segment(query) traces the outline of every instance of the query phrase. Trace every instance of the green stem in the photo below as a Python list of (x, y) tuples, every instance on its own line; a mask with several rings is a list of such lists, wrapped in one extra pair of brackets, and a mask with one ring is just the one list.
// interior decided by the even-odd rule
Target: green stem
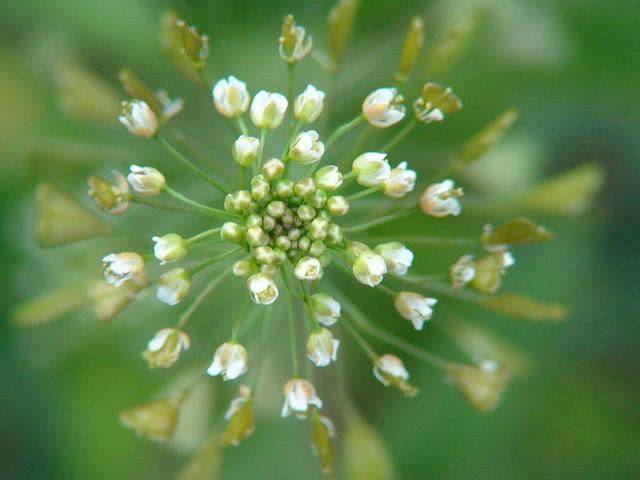
[(295, 62), (287, 63), (287, 91), (288, 103), (289, 135), (291, 136), (294, 126), (294, 118), (293, 114), (294, 100), (295, 78)]
[(364, 122), (365, 117), (361, 114), (352, 120), (342, 125), (335, 130), (329, 137), (325, 143), (325, 153), (332, 145), (332, 144), (349, 131)]
[(423, 245), (453, 246), (451, 247), (473, 245), (479, 243), (479, 239), (469, 238), (449, 238), (443, 237), (421, 236), (412, 236), (400, 237), (395, 236), (391, 237), (375, 237), (370, 240), (379, 242), (386, 241), (397, 241), (403, 243), (410, 243)]
[(446, 369), (455, 365), (407, 341), (387, 332), (376, 325), (349, 301), (342, 297), (342, 303), (350, 313), (350, 317), (363, 331), (376, 338), (408, 354), (442, 369)]
[(260, 134), (260, 141), (258, 158), (254, 163), (253, 168), (253, 172), (256, 176), (260, 171), (262, 167), (262, 164), (265, 147), (267, 134), (267, 128), (262, 128)]
[(383, 189), (381, 185), (376, 185), (369, 188), (353, 194), (346, 197), (347, 200), (350, 201), (365, 197), (372, 194), (379, 192)]
[(410, 209), (390, 214), (379, 218), (356, 226), (343, 228), (343, 232), (353, 233), (363, 231), (375, 226), (376, 226), (399, 219), (410, 215), (418, 211), (414, 208), (410, 208)]
[(154, 208), (163, 210), (176, 212), (199, 213), (203, 214), (204, 212), (195, 209), (183, 207), (181, 206), (167, 205), (149, 200), (145, 198), (139, 197), (132, 197), (131, 202), (142, 205), (148, 206)]
[(186, 240), (186, 243), (189, 245), (198, 242), (211, 236), (214, 235), (218, 234), (221, 230), (221, 228), (214, 228), (202, 232), (191, 237)]
[(183, 328), (188, 321), (205, 299), (210, 294), (231, 274), (231, 267), (223, 272), (218, 276), (213, 278), (198, 295), (190, 306), (180, 317), (177, 324), (179, 329)]
[(176, 191), (167, 185), (164, 186), (164, 191), (177, 200), (203, 212), (206, 212), (212, 216), (221, 219), (233, 219), (237, 220), (241, 218), (237, 215), (199, 203), (199, 202), (192, 200), (180, 193)]
[(163, 136), (159, 135), (156, 137), (164, 147), (179, 161), (198, 175), (204, 180), (222, 193), (228, 193), (224, 185), (215, 179), (211, 177), (206, 173), (194, 164), (168, 141)]
[(358, 344), (369, 358), (373, 362), (375, 362), (379, 356), (376, 352), (371, 346), (354, 327), (347, 318), (346, 316), (342, 316), (342, 324), (345, 328), (354, 338)]
[(232, 341), (237, 341), (241, 325), (244, 318), (249, 305), (249, 297), (242, 303), (242, 305), (232, 328), (231, 337)]
[(418, 124), (417, 120), (414, 118), (406, 125), (386, 144), (381, 148), (381, 151), (388, 153), (410, 134), (417, 125)]
[(249, 131), (243, 118), (240, 114), (237, 118), (238, 127), (243, 135), (249, 135)]
[(203, 270), (208, 267), (236, 253), (242, 249), (238, 247), (215, 257), (206, 260), (188, 270), (188, 274), (191, 276), (195, 275)]
[(300, 376), (299, 369), (296, 334), (295, 330), (296, 326), (295, 327), (294, 309), (292, 289), (290, 287), (287, 277), (287, 273), (283, 265), (282, 271), (282, 275), (288, 295), (287, 310), (289, 325), (290, 344), (291, 350), (293, 374), (296, 377)]
[(244, 189), (245, 180), (246, 174), (246, 167), (242, 166), (240, 166), (239, 171), (239, 187), (240, 189)]
[(368, 140), (371, 135), (376, 129), (370, 125), (368, 125), (362, 132), (359, 138), (354, 145), (340, 161), (338, 164), (341, 167), (345, 167), (352, 163), (355, 158), (362, 152), (364, 151), (364, 148)]

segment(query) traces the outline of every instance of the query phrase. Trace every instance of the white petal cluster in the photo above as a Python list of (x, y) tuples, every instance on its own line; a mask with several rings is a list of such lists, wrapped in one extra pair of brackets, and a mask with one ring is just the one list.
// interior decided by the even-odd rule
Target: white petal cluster
[(388, 179), (391, 174), (391, 169), (385, 153), (373, 152), (367, 152), (359, 156), (353, 161), (352, 168), (353, 172), (357, 176), (357, 180), (360, 185), (369, 187), (379, 185)]
[(314, 281), (318, 280), (322, 277), (323, 273), (323, 269), (320, 261), (316, 258), (308, 256), (305, 256), (298, 261), (294, 269), (294, 273), (297, 278), (301, 280)]
[(211, 376), (217, 376), (222, 375), (224, 381), (236, 379), (247, 371), (248, 355), (246, 349), (238, 343), (233, 342), (226, 342), (219, 346), (214, 355), (212, 363), (207, 370), (207, 374)]
[(218, 81), (213, 87), (212, 94), (215, 107), (220, 114), (227, 117), (236, 117), (247, 111), (250, 100), (250, 96), (245, 83), (233, 76), (229, 76)]
[(144, 274), (144, 260), (140, 255), (134, 252), (124, 252), (116, 254), (112, 253), (102, 258), (105, 278), (108, 283), (116, 287), (120, 286), (126, 282)]
[(476, 272), (474, 264), (474, 255), (462, 255), (450, 269), (450, 276), (453, 288), (460, 289), (473, 280), (475, 276)]
[(308, 85), (301, 95), (297, 96), (294, 102), (294, 114), (297, 120), (306, 123), (313, 123), (321, 114), (324, 108), (325, 92), (318, 90), (312, 85)]
[(405, 275), (412, 264), (414, 259), (414, 254), (402, 244), (398, 242), (391, 242), (377, 245), (374, 250), (377, 253), (382, 256), (389, 272), (399, 275)]
[(136, 165), (131, 165), (127, 179), (133, 190), (137, 193), (144, 196), (151, 196), (158, 195), (164, 188), (166, 184), (165, 178), (160, 171), (152, 167), (143, 167)]
[(287, 98), (278, 93), (272, 93), (262, 90), (254, 97), (251, 103), (250, 114), (252, 121), (257, 128), (274, 129), (278, 127), (282, 122), (287, 109), (288, 103)]
[(384, 194), (389, 197), (394, 198), (400, 198), (414, 190), (417, 176), (415, 171), (407, 169), (407, 162), (402, 162), (395, 168), (391, 170), (389, 178), (384, 181)]
[(278, 297), (279, 292), (277, 287), (271, 276), (263, 273), (259, 273), (249, 277), (247, 280), (247, 285), (251, 295), (252, 300), (257, 304), (269, 305), (275, 302)]
[(400, 292), (396, 297), (394, 303), (396, 309), (401, 316), (411, 322), (416, 330), (422, 330), (425, 321), (430, 320), (433, 314), (433, 307), (438, 301), (433, 298), (429, 298), (413, 292)]
[(422, 195), (420, 201), (420, 207), (425, 214), (437, 217), (442, 217), (450, 215), (456, 216), (460, 214), (462, 208), (458, 199), (463, 193), (461, 188), (455, 188), (454, 180), (448, 179), (442, 182), (434, 184), (428, 187)]
[(316, 320), (323, 325), (328, 327), (334, 325), (338, 320), (341, 314), (341, 304), (327, 294), (323, 293), (317, 293), (310, 296), (310, 306)]
[(332, 361), (336, 361), (340, 341), (334, 338), (330, 330), (323, 327), (311, 333), (307, 343), (307, 354), (309, 359), (318, 367), (324, 367), (330, 364)]
[(390, 354), (385, 354), (377, 358), (373, 370), (374, 375), (383, 385), (388, 386), (390, 385), (390, 377), (404, 381), (409, 380), (409, 374), (404, 365), (401, 359), (394, 355)]
[(328, 191), (332, 191), (337, 189), (343, 184), (343, 176), (336, 165), (326, 165), (318, 170), (315, 174), (316, 187)]
[(185, 269), (181, 268), (175, 268), (161, 275), (158, 280), (158, 286), (156, 296), (158, 300), (171, 306), (176, 305), (182, 301), (187, 295), (190, 289), (191, 283), (190, 277)]
[(381, 283), (385, 274), (387, 273), (387, 267), (384, 258), (372, 251), (365, 251), (357, 257), (353, 264), (352, 270), (355, 277), (362, 284), (373, 287)]
[(400, 96), (395, 88), (380, 88), (368, 95), (363, 102), (362, 109), (363, 114), (369, 123), (375, 127), (380, 128), (387, 128), (401, 121), (405, 115), (405, 109), (402, 96)]
[(171, 233), (160, 237), (156, 236), (152, 237), (152, 241), (155, 243), (154, 248), (154, 256), (163, 264), (179, 260), (185, 256), (187, 252), (187, 245), (185, 240), (181, 236)]
[(309, 381), (298, 378), (293, 378), (286, 383), (283, 390), (285, 401), (281, 413), (282, 417), (287, 417), (292, 414), (299, 418), (306, 418), (308, 412), (311, 406), (318, 408), (322, 408), (322, 400), (317, 396), (315, 388)]
[(296, 162), (305, 165), (310, 165), (316, 163), (321, 160), (325, 150), (324, 144), (319, 139), (319, 134), (314, 130), (304, 132), (300, 133), (292, 143), (289, 150), (289, 157)]
[(148, 138), (155, 136), (159, 127), (158, 119), (156, 115), (146, 102), (139, 100), (128, 101), (122, 102), (122, 108), (121, 113), (118, 117), (118, 121), (126, 127), (130, 133), (139, 137)]
[(169, 368), (177, 361), (182, 351), (188, 350), (192, 344), (190, 338), (185, 332), (172, 328), (166, 328), (158, 331), (151, 341), (148, 343), (147, 348), (143, 355), (149, 363), (150, 368)]

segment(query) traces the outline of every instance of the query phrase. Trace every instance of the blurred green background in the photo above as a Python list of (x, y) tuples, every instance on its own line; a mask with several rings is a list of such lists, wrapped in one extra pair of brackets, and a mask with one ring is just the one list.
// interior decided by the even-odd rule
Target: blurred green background
[[(570, 305), (571, 315), (564, 324), (541, 324), (509, 319), (457, 305), (457, 315), (493, 330), (522, 348), (535, 364), (530, 375), (511, 384), (502, 405), (490, 415), (477, 415), (435, 370), (408, 359), (409, 370), (422, 395), (410, 400), (377, 385), (357, 349), (344, 345), (348, 388), (363, 416), (381, 434), (400, 479), (640, 479), (638, 276), (640, 109), (639, 2), (583, 0), (397, 1), (367, 0), (362, 5), (338, 90), (340, 119), (350, 119), (369, 90), (390, 82), (406, 26), (413, 14), (425, 16), (427, 49), (448, 25), (483, 4), (482, 19), (457, 64), (434, 80), (453, 86), (466, 108), (448, 121), (413, 136), (394, 155), (428, 173), (439, 158), (508, 107), (518, 107), (522, 117), (507, 139), (460, 182), (478, 194), (498, 195), (523, 189), (538, 179), (589, 162), (598, 162), (607, 172), (603, 189), (585, 215), (577, 217), (535, 216), (558, 235), (554, 243), (517, 250), (517, 266), (509, 272), (504, 289)], [(254, 93), (260, 88), (284, 90), (285, 70), (275, 47), (283, 14), (293, 13), (324, 49), (325, 18), (333, 2), (218, 0), (187, 1), (5, 0), (0, 11), (0, 204), (0, 310), (3, 320), (0, 342), (0, 479), (103, 479), (174, 478), (194, 447), (189, 437), (170, 448), (150, 444), (118, 425), (117, 413), (128, 406), (147, 401), (168, 385), (167, 372), (149, 372), (139, 357), (140, 347), (171, 314), (153, 302), (135, 306), (107, 326), (81, 314), (35, 329), (19, 330), (7, 320), (12, 305), (55, 286), (77, 283), (100, 270), (96, 259), (113, 245), (104, 239), (44, 252), (32, 246), (33, 186), (47, 178), (87, 203), (84, 178), (135, 162), (154, 161), (160, 152), (131, 137), (114, 122), (88, 122), (61, 109), (60, 88), (71, 65), (80, 65), (105, 79), (105, 89), (117, 89), (117, 70), (129, 65), (151, 84), (185, 97), (188, 106), (178, 125), (218, 158), (225, 158), (232, 138), (211, 107), (209, 97), (180, 75), (162, 52), (157, 35), (160, 13), (170, 6), (211, 36), (213, 76), (232, 74), (246, 80)], [(278, 419), (281, 375), (266, 371), (265, 404), (259, 408), (257, 431), (248, 443), (225, 453), (223, 478), (321, 478), (302, 423)], [(441, 271), (464, 251), (440, 253), (426, 248), (418, 251), (422, 272)], [(400, 325), (397, 332), (445, 355), (450, 353), (442, 334), (427, 329), (417, 338)], [(490, 212), (474, 214), (452, 231), (476, 234), (484, 222), (505, 219)], [(311, 60), (305, 61), (301, 77), (321, 88), (328, 88), (328, 76)], [(203, 402), (227, 404), (229, 387), (202, 392)], [(155, 219), (140, 216), (130, 221), (145, 238), (154, 233)], [(223, 307), (214, 303), (207, 310), (209, 333), (221, 335), (214, 327)], [(414, 87), (426, 79), (426, 56), (414, 75)], [(404, 224), (406, 232), (420, 233), (424, 223)], [(392, 318), (390, 306), (380, 304), (377, 311)], [(195, 342), (202, 355), (211, 342)], [(438, 222), (429, 222), (428, 231), (440, 228)], [(170, 218), (161, 228), (179, 223)], [(331, 379), (321, 385), (331, 391)]]

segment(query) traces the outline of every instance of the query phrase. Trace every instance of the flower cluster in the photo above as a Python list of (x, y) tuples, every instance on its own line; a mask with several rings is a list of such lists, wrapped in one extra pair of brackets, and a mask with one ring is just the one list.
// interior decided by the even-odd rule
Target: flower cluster
[[(171, 99), (164, 91), (154, 92), (128, 70), (119, 77), (130, 99), (123, 102), (119, 122), (134, 136), (155, 141), (187, 169), (220, 194), (216, 203), (200, 202), (174, 189), (173, 179), (154, 166), (131, 165), (127, 174), (114, 171), (114, 181), (94, 176), (89, 179), (89, 194), (98, 210), (111, 215), (124, 215), (133, 204), (150, 209), (175, 209), (187, 217), (199, 215), (210, 219), (210, 228), (190, 235), (163, 231), (150, 232), (149, 255), (131, 251), (104, 252), (104, 282), (92, 288), (90, 296), (101, 319), (112, 319), (149, 288), (159, 301), (174, 307), (193, 297), (193, 302), (180, 316), (176, 325), (160, 329), (149, 342), (143, 356), (151, 368), (169, 369), (192, 348), (186, 325), (202, 301), (233, 274), (246, 299), (227, 337), (212, 353), (211, 362), (201, 370), (227, 381), (248, 377), (226, 414), (227, 425), (221, 437), (223, 445), (237, 445), (253, 433), (255, 387), (264, 358), (254, 358), (257, 350), (268, 355), (269, 333), (263, 334), (262, 348), (254, 351), (252, 339), (258, 336), (247, 319), (256, 315), (289, 322), (292, 363), (289, 379), (284, 385), (282, 416), (310, 419), (314, 426), (314, 448), (326, 473), (333, 471), (331, 447), (336, 430), (331, 420), (319, 413), (324, 404), (310, 379), (301, 377), (298, 354), (299, 331), (306, 329), (306, 356), (315, 367), (327, 367), (338, 360), (341, 342), (335, 335), (336, 327), (350, 334), (371, 361), (372, 374), (382, 385), (394, 387), (408, 397), (418, 394), (402, 358), (392, 353), (379, 353), (367, 336), (440, 368), (474, 406), (483, 412), (494, 408), (510, 375), (499, 353), (469, 352), (477, 364), (467, 365), (446, 360), (403, 340), (370, 320), (355, 302), (327, 277), (343, 275), (386, 296), (405, 325), (419, 331), (435, 317), (444, 326), (437, 297), (444, 295), (498, 311), (529, 316), (562, 316), (550, 306), (520, 296), (494, 296), (514, 258), (510, 251), (513, 245), (549, 240), (549, 231), (523, 217), (496, 227), (487, 225), (479, 238), (417, 237), (417, 243), (470, 248), (450, 266), (450, 282), (439, 276), (409, 273), (416, 255), (401, 238), (376, 239), (375, 227), (412, 215), (431, 219), (432, 230), (441, 218), (461, 216), (463, 191), (449, 176), (457, 170), (451, 167), (421, 183), (407, 160), (390, 153), (417, 127), (443, 121), (463, 107), (453, 90), (427, 81), (407, 108), (405, 99), (412, 92), (404, 85), (422, 45), (422, 21), (413, 22), (405, 44), (395, 86), (376, 88), (363, 99), (355, 118), (323, 134), (324, 126), (313, 124), (327, 115), (325, 104), (330, 95), (312, 83), (299, 90), (293, 72), (314, 46), (310, 35), (288, 15), (284, 20), (278, 51), (288, 68), (287, 94), (260, 90), (252, 94), (247, 83), (232, 75), (209, 83), (204, 68), (208, 53), (208, 38), (170, 14), (164, 22), (166, 45), (184, 68), (186, 64), (210, 93), (212, 106), (236, 132), (228, 151), (238, 170), (238, 183), (233, 188), (196, 163), (171, 133), (171, 121), (185, 106), (180, 98)], [(122, 417), (125, 424), (155, 440), (169, 438), (186, 392), (129, 411)], [(404, 122), (383, 146), (344, 153), (338, 145), (360, 126), (381, 133)], [(337, 40), (348, 33), (351, 12), (342, 1), (331, 16), (333, 71), (339, 66), (344, 46)], [(210, 282), (197, 296), (191, 293), (194, 276), (209, 276)], [(288, 129), (285, 143), (277, 146), (269, 133), (279, 128)], [(504, 127), (480, 137), (483, 147), (499, 138)], [(47, 189), (48, 198), (64, 203), (69, 201)], [(284, 302), (286, 314), (276, 307)], [(155, 196), (174, 202), (157, 202)]]

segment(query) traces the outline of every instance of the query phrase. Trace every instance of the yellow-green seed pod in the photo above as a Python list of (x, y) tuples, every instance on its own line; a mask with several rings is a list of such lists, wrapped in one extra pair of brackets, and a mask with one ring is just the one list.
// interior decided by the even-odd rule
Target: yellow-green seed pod
[(123, 425), (149, 440), (163, 442), (171, 439), (176, 430), (180, 406), (186, 396), (185, 392), (181, 392), (172, 396), (149, 403), (131, 408), (120, 413), (120, 420)]
[(349, 412), (345, 417), (346, 421), (343, 444), (343, 455), (345, 463), (345, 479), (350, 480), (392, 480), (396, 478), (395, 470), (390, 456), (379, 434), (355, 412)]
[(480, 412), (486, 413), (496, 408), (501, 399), (507, 383), (509, 379), (509, 375), (507, 371), (492, 361), (486, 361), (477, 366), (465, 366), (455, 365), (449, 366), (446, 370), (456, 386), (459, 389), (471, 406)]
[(222, 445), (226, 447), (238, 445), (247, 438), (254, 432), (255, 426), (254, 400), (252, 396), (250, 388), (245, 385), (241, 385), (239, 391), (239, 396), (234, 399), (225, 415), (225, 419), (227, 420), (227, 424), (221, 438)]
[(218, 480), (222, 464), (221, 441), (217, 432), (202, 446), (181, 471), (176, 479), (181, 480)]
[(494, 229), (491, 225), (486, 225), (482, 235), (481, 240), (485, 247), (490, 250), (494, 247), (505, 245), (519, 245), (532, 243), (545, 242), (551, 240), (554, 236), (544, 226), (537, 224), (526, 218), (521, 217), (512, 220)]
[(40, 183), (36, 190), (35, 242), (41, 248), (55, 247), (96, 237), (111, 232), (111, 227), (103, 222), (90, 211), (67, 195), (48, 183)]
[(442, 35), (428, 54), (427, 73), (430, 77), (440, 77), (452, 68), (461, 57), (481, 20), (482, 16), (482, 11), (476, 10), (470, 13), (452, 26)]
[(329, 52), (334, 72), (338, 71), (346, 50), (352, 32), (360, 2), (359, 0), (339, 0), (329, 13), (328, 20), (328, 36)]
[(412, 70), (422, 50), (424, 42), (424, 22), (421, 16), (417, 16), (412, 18), (408, 28), (400, 58), (399, 66), (396, 75), (396, 80), (400, 83), (406, 82), (409, 74)]
[(68, 314), (84, 306), (88, 300), (86, 294), (85, 289), (80, 287), (71, 287), (48, 292), (19, 304), (14, 309), (11, 314), (11, 318), (18, 326), (25, 327), (38, 326), (59, 319)]
[(505, 273), (505, 268), (511, 264), (512, 260), (506, 260), (509, 265), (505, 264), (505, 255), (511, 258), (509, 254), (504, 252), (490, 252), (473, 262), (475, 270), (475, 275), (469, 284), (475, 289), (483, 293), (495, 293), (500, 287), (502, 283), (502, 279)]
[(453, 169), (459, 170), (483, 157), (486, 153), (499, 143), (506, 133), (515, 123), (519, 116), (519, 112), (514, 109), (510, 109), (504, 112), (466, 142), (462, 147), (459, 154), (458, 159), (454, 164)]
[(118, 74), (118, 78), (124, 91), (129, 97), (138, 99), (144, 101), (155, 112), (158, 117), (162, 116), (163, 112), (162, 106), (155, 93), (129, 68), (122, 68)]
[(483, 306), (504, 315), (535, 321), (560, 321), (565, 319), (568, 313), (567, 307), (561, 304), (544, 302), (524, 296), (515, 294), (503, 294), (495, 296), (489, 297), (481, 302)]
[(311, 418), (312, 428), (312, 449), (319, 461), (322, 471), (326, 475), (332, 475), (334, 472), (334, 461), (333, 440), (335, 437), (335, 428), (329, 418), (316, 412)]

